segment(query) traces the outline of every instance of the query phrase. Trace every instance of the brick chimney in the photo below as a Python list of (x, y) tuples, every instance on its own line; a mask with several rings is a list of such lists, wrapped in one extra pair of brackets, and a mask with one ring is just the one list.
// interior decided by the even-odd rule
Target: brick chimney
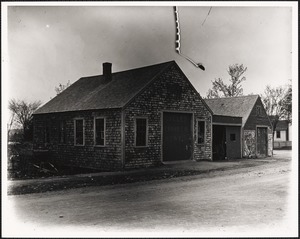
[(108, 82), (112, 80), (112, 63), (106, 62), (104, 63), (103, 64), (103, 75), (105, 79), (106, 82)]

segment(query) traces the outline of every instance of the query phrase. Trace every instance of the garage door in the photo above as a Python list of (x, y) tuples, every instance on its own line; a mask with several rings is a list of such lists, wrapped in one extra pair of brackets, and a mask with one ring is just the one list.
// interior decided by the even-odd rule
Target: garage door
[(193, 139), (192, 134), (192, 114), (186, 113), (169, 113), (164, 112), (163, 115), (163, 161), (172, 161), (187, 160), (192, 158), (192, 143)]

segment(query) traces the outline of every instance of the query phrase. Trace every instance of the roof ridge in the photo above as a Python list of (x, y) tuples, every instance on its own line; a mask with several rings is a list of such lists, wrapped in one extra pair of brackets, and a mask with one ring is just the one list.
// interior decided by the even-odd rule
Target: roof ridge
[[(166, 66), (162, 69), (154, 76), (153, 77), (150, 81), (146, 86), (139, 91), (141, 91), (149, 85), (157, 76), (158, 75), (162, 72), (173, 62), (176, 62), (174, 61), (170, 61), (168, 62), (152, 65), (146, 66), (138, 68), (127, 70), (119, 72), (111, 73), (114, 74), (119, 74), (117, 73), (123, 74), (129, 72), (133, 70), (142, 70), (149, 67), (153, 67), (166, 64)], [(102, 85), (101, 84), (89, 94), (85, 100), (86, 101), (87, 101), (92, 98), (97, 94), (101, 91), (105, 90), (113, 81), (114, 83), (114, 77), (111, 81), (106, 83)], [(124, 105), (124, 106), (128, 104), (128, 101), (129, 102), (134, 98), (140, 93), (138, 91), (133, 97), (133, 98), (129, 99)], [(102, 76), (104, 75), (99, 75)], [(167, 64), (168, 63), (170, 64)]]
[(155, 67), (159, 65), (174, 63), (176, 61), (174, 60), (170, 61), (169, 61), (156, 64), (152, 65), (148, 65), (140, 67), (130, 69), (116, 72), (115, 72), (111, 74), (122, 73), (130, 71), (133, 71), (146, 68), (151, 67)]
[[(148, 65), (140, 67), (138, 67), (130, 69), (114, 72), (112, 72), (112, 75), (122, 73), (128, 72), (132, 71), (141, 70), (145, 68), (151, 67), (155, 67), (160, 65), (173, 63), (176, 61), (174, 60), (169, 61), (160, 63), (159, 63), (152, 65)], [(78, 79), (92, 78), (95, 77), (99, 77), (103, 76), (103, 74), (99, 74), (97, 75), (85, 76)]]
[(112, 80), (108, 82), (103, 82), (103, 75), (98, 75), (86, 77), (81, 77), (63, 92), (59, 95), (55, 97), (37, 110), (34, 114), (39, 114), (70, 111), (75, 111), (91, 109), (122, 108), (133, 98), (142, 91), (156, 79), (158, 75), (173, 65), (177, 65), (175, 60), (152, 65), (150, 65), (118, 72), (112, 73), (113, 75)]
[(205, 99), (208, 105), (212, 110), (215, 116), (216, 115), (220, 115), (235, 116), (242, 117), (243, 119), (243, 125), (244, 125), (248, 118), (256, 102), (260, 99), (258, 95), (245, 95), (247, 96), (229, 97), (219, 98), (209, 99)]
[(258, 94), (255, 94), (251, 95), (240, 96), (228, 97), (224, 97), (214, 98), (204, 99), (207, 100), (213, 100), (228, 99), (242, 98), (251, 97), (257, 97), (260, 95)]

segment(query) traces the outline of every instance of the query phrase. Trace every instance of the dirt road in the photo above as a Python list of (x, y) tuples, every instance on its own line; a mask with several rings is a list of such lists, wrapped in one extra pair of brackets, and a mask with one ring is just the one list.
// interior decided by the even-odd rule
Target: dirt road
[[(289, 209), (293, 208), (289, 200), (291, 173), (291, 162), (289, 158), (284, 160), (272, 160), (268, 163), (257, 167), (214, 172), (209, 174), (205, 177), (195, 176), (156, 181), (109, 186), (93, 187), (27, 195), (9, 196), (6, 208), (9, 212), (5, 220), (7, 225), (13, 225), (14, 230), (9, 232), (14, 235), (28, 236), (63, 236), (82, 237), (93, 236), (101, 237), (108, 236), (176, 236), (256, 236), (285, 236), (294, 231), (294, 222), (291, 221)], [(6, 227), (7, 232), (12, 228)]]

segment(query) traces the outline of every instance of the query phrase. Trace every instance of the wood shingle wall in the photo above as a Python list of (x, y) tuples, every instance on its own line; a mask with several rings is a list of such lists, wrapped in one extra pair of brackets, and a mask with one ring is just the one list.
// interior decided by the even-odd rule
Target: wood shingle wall
[[(50, 158), (61, 164), (79, 167), (94, 168), (109, 171), (134, 168), (157, 166), (163, 163), (163, 139), (163, 112), (173, 112), (189, 114), (192, 119), (189, 135), (192, 134), (191, 145), (192, 153), (191, 160), (212, 160), (212, 114), (205, 103), (175, 62), (155, 67), (159, 72), (155, 74), (151, 71), (146, 74), (134, 74), (134, 79), (130, 78), (132, 72), (122, 73), (126, 75), (126, 84), (119, 79), (106, 84), (112, 88), (117, 89), (114, 96), (110, 94), (111, 98), (123, 98), (126, 92), (131, 96), (132, 90), (136, 85), (140, 86), (132, 97), (127, 97), (130, 101), (121, 106), (95, 110), (81, 110), (56, 113), (55, 103), (49, 103), (51, 112), (47, 113), (45, 108), (34, 115), (34, 151), (48, 150)], [(142, 117), (147, 118), (147, 146), (135, 147), (135, 125), (136, 119)], [(105, 146), (95, 146), (94, 133), (94, 120), (98, 117), (105, 118)], [(74, 119), (84, 119), (84, 145), (78, 146), (74, 144)], [(205, 143), (197, 144), (197, 120), (205, 121)], [(60, 142), (60, 123), (65, 121), (65, 143)], [(94, 109), (98, 104), (102, 92), (93, 94)], [(142, 88), (141, 82), (147, 74), (151, 76)], [(85, 81), (95, 84), (96, 78)], [(69, 89), (68, 95), (72, 95), (72, 89)], [(64, 107), (63, 101), (59, 101), (61, 107)], [(86, 100), (92, 100), (88, 96)], [(80, 79), (79, 85), (83, 84)], [(142, 73), (146, 70), (142, 69)]]
[[(46, 114), (34, 115), (34, 150), (49, 150), (52, 159), (61, 164), (80, 167), (91, 168), (100, 168), (104, 170), (118, 169), (122, 169), (121, 150), (121, 110), (113, 109), (109, 110), (87, 111)], [(94, 145), (94, 117), (104, 117), (106, 121), (106, 134), (105, 132), (106, 143), (105, 147), (97, 146)], [(84, 146), (74, 146), (74, 119), (80, 119), (84, 119), (84, 139)], [(61, 121), (66, 121), (66, 143), (59, 143), (59, 125)], [(45, 143), (45, 126), (49, 125), (50, 138), (49, 143)]]
[[(161, 164), (162, 158), (162, 112), (166, 111), (177, 112), (192, 112), (194, 116), (193, 123), (194, 124), (193, 131), (194, 136), (193, 155), (193, 160), (200, 160), (207, 159), (211, 160), (211, 131), (212, 133), (211, 124), (212, 116), (197, 93), (185, 77), (176, 66), (172, 66), (169, 70), (165, 72), (130, 103), (125, 108), (125, 133), (126, 137), (125, 146), (125, 167), (127, 168), (142, 167)], [(139, 116), (143, 116), (147, 117), (148, 121), (149, 138), (148, 139), (148, 147), (142, 148), (138, 148), (133, 146), (134, 136), (134, 119)], [(196, 145), (196, 128), (197, 119), (202, 119), (206, 121), (206, 143), (202, 145)]]

